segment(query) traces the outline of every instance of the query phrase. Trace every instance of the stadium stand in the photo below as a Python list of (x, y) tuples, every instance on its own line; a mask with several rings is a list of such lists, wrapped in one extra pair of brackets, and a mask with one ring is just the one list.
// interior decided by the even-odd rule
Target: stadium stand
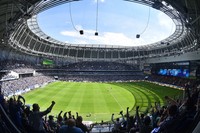
[[(198, 97), (199, 91), (199, 85), (197, 80), (185, 78), (171, 77), (153, 75), (148, 77), (148, 82), (152, 82), (162, 84), (166, 84), (175, 86), (181, 88), (187, 89), (185, 99), (190, 101), (183, 101), (180, 103), (175, 102), (176, 108), (180, 107), (177, 115), (175, 121), (181, 123), (178, 127), (172, 127), (177, 128), (182, 132), (189, 128), (191, 123), (197, 119), (194, 118), (198, 117), (198, 112), (196, 112), (196, 107), (191, 105), (196, 105)], [(2, 97), (9, 97), (15, 95), (19, 95), (37, 87), (42, 86), (51, 82), (55, 80), (53, 75), (49, 74), (50, 73), (56, 74), (63, 73), (63, 68), (59, 69), (54, 69), (49, 71), (49, 69), (44, 69), (39, 73), (36, 68), (34, 71), (36, 70), (36, 76), (31, 75), (30, 77), (21, 77), (14, 79), (8, 79), (2, 82), (2, 87), (1, 91), (4, 96), (1, 96), (1, 101), (4, 101)], [(30, 115), (31, 109), (22, 104), (24, 103), (24, 99), (20, 97), (18, 100), (12, 98), (7, 101), (8, 105), (2, 102), (3, 107), (1, 109), (4, 113), (2, 114), (8, 115), (7, 118), (14, 123), (14, 130), (20, 129), (20, 131), (27, 132), (32, 132), (29, 131), (28, 119), (26, 118), (21, 119), (26, 121), (22, 124), (18, 126), (19, 122), (13, 122), (17, 118), (13, 118), (18, 116), (10, 116), (13, 111), (14, 108), (11, 108), (9, 104), (13, 104), (14, 101), (17, 105), (20, 101), (20, 110), (17, 111), (15, 108), (14, 112), (18, 112), (22, 110), (23, 117)], [(104, 81), (110, 81), (105, 75), (112, 71), (107, 67), (103, 69), (100, 66), (100, 71), (97, 64), (97, 68), (93, 67), (96, 66), (90, 64), (94, 62), (87, 62), (84, 69), (78, 71), (76, 65), (73, 65), (74, 67), (67, 68), (67, 70), (72, 70), (77, 72), (79, 76), (81, 75), (85, 77), (86, 75), (81, 72), (85, 72), (84, 71), (91, 73), (92, 71), (92, 75), (97, 69), (97, 81), (101, 81), (102, 75), (104, 75)], [(152, 107), (152, 110), (154, 110), (150, 116), (155, 118), (151, 120), (155, 123), (151, 128), (155, 130), (158, 128), (157, 122), (160, 118), (163, 121), (168, 118), (166, 113), (168, 108), (160, 107), (155, 102), (155, 107)], [(133, 124), (129, 125), (125, 123), (131, 123), (127, 120), (131, 119), (131, 121), (141, 121), (137, 119), (145, 118), (146, 116), (140, 118), (139, 115), (135, 118), (129, 118), (128, 111), (126, 113), (127, 117), (125, 118), (126, 122), (121, 123), (118, 128), (119, 128), (118, 132), (126, 132), (130, 129), (130, 132), (136, 132), (141, 130), (139, 129), (144, 127)], [(111, 123), (100, 123), (92, 125), (88, 125), (92, 132), (115, 132), (111, 129), (115, 126)], [(48, 119), (46, 121), (46, 130), (49, 132), (54, 132), (59, 131), (59, 127), (62, 125), (58, 125), (57, 120), (54, 121), (54, 128), (47, 127), (50, 126)], [(61, 120), (60, 124), (64, 124), (67, 119), (72, 117), (72, 114), (69, 113), (67, 118), (66, 115), (56, 118)], [(30, 71), (26, 71), (28, 67), (24, 66), (24, 67), (20, 68), (15, 72), (20, 74), (23, 73), (30, 73)], [(3, 127), (2, 130), (8, 130), (12, 124), (8, 125), (2, 124)], [(110, 67), (116, 67), (116, 63), (110, 63)], [(117, 69), (126, 71), (123, 66), (119, 68), (120, 64)], [(81, 81), (86, 81), (84, 80), (79, 80), (76, 78), (76, 74), (72, 74), (76, 80)], [(122, 81), (128, 81), (118, 76), (116, 76)], [(121, 71), (117, 73), (114, 71), (113, 75), (119, 74)], [(48, 74), (45, 76), (46, 73), (43, 71), (48, 71)], [(104, 73), (99, 75), (99, 71), (102, 72)], [(132, 77), (131, 80), (138, 80)], [(90, 71), (86, 71), (90, 67), (91, 67)], [(96, 78), (94, 77), (91, 76), (91, 80), (92, 79)], [(131, 71), (129, 67), (127, 70)], [(144, 76), (143, 77), (139, 80), (144, 79)], [(8, 77), (5, 74), (4, 77)], [(66, 78), (61, 80), (67, 80)], [(115, 79), (111, 81), (117, 81)], [(25, 115), (24, 113), (29, 113)], [(160, 130), (165, 130), (161, 128)], [(167, 132), (172, 132), (171, 130)], [(16, 70), (14, 67), (13, 70)], [(126, 77), (127, 76), (122, 72)], [(181, 126), (184, 125), (184, 128)], [(191, 108), (195, 108), (191, 110)], [(7, 106), (10, 108), (5, 107)], [(186, 109), (182, 108), (185, 107)], [(134, 70), (135, 72), (135, 67)], [(161, 115), (166, 115), (164, 116)], [(131, 122), (134, 123), (136, 122)]]
[(75, 63), (69, 64), (71, 65), (64, 66), (58, 69), (59, 68), (49, 69), (37, 69), (36, 72), (38, 73), (42, 73), (46, 75), (53, 76), (57, 76), (60, 80), (69, 81), (99, 81), (103, 82), (108, 81), (123, 81), (144, 79), (144, 75), (142, 71), (128, 64), (124, 64), (115, 62), (101, 62), (103, 61), (97, 62), (92, 62), (86, 61), (88, 62)]
[[(161, 11), (168, 15), (172, 19), (176, 26), (175, 32), (170, 36), (162, 41), (144, 46), (131, 47), (113, 46), (99, 46), (95, 47), (90, 44), (83, 46), (61, 42), (51, 38), (46, 39), (49, 36), (42, 32), (37, 24), (37, 14), (52, 7), (74, 1), (43, 0), (0, 0), (0, 96), (0, 132), (3, 133), (59, 133), (62, 125), (70, 125), (68, 120), (80, 118), (78, 114), (74, 115), (69, 112), (63, 114), (60, 112), (54, 121), (54, 116), (41, 117), (40, 120), (41, 128), (34, 130), (31, 124), (30, 116), (35, 112), (25, 104), (26, 99), (21, 96), (21, 94), (31, 90), (45, 85), (56, 80), (73, 81), (93, 81), (98, 82), (144, 80), (158, 84), (172, 86), (179, 88), (184, 90), (184, 97), (180, 99), (173, 98), (166, 96), (165, 99), (168, 104), (161, 107), (159, 103), (152, 103), (149, 114), (142, 114), (139, 110), (139, 106), (136, 107), (135, 116), (130, 116), (128, 107), (126, 113), (119, 112), (125, 116), (125, 121), (119, 119), (115, 124), (111, 122), (92, 123), (84, 123), (89, 132), (94, 133), (106, 132), (104, 133), (146, 133), (151, 131), (153, 133), (198, 133), (200, 125), (199, 97), (200, 85), (199, 77), (200, 60), (199, 56), (200, 50), (199, 40), (200, 30), (200, 10), (200, 4), (199, 0), (127, 0), (128, 1), (146, 5)], [(184, 68), (190, 70), (190, 77), (184, 77), (168, 75), (159, 75), (154, 66), (163, 67), (163, 64), (169, 67), (169, 62), (180, 64), (185, 67), (185, 62), (189, 62), (190, 66), (189, 65)], [(45, 114), (51, 111), (52, 107), (56, 103), (52, 102), (53, 105), (46, 110)], [(119, 123), (117, 130), (112, 130)], [(48, 64), (44, 63), (48, 58)], [(181, 76), (185, 76), (183, 72)]]

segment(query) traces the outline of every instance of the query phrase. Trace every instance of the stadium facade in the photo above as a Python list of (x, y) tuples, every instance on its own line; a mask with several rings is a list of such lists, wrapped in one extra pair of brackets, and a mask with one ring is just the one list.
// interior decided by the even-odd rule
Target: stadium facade
[[(148, 6), (159, 10), (169, 16), (173, 21), (176, 27), (174, 33), (167, 38), (158, 42), (141, 46), (122, 46), (110, 45), (102, 44), (104, 45), (83, 44), (85, 45), (77, 44), (73, 44), (61, 42), (42, 32), (37, 23), (37, 15), (41, 12), (62, 4), (79, 1), (77, 0), (0, 0), (0, 63), (2, 64), (9, 60), (25, 61), (30, 63), (39, 65), (43, 64), (52, 64), (56, 66), (64, 66), (80, 62), (77, 66), (86, 61), (99, 62), (97, 63), (110, 62), (129, 64), (139, 69), (139, 71), (131, 70), (132, 71), (121, 69), (121, 77), (134, 76), (139, 77), (143, 71), (147, 74), (152, 74), (168, 76), (188, 77), (188, 74), (196, 77), (200, 77), (200, 18), (200, 0), (124, 0), (130, 2), (134, 2)], [(104, 79), (106, 77), (111, 77), (110, 75), (120, 76), (116, 72), (117, 70), (110, 71), (108, 76), (108, 71), (102, 71), (100, 67), (98, 71), (93, 70), (87, 71), (83, 70), (79, 71), (74, 70), (70, 72), (59, 68), (59, 74), (70, 75), (79, 77), (80, 75), (89, 76), (86, 78), (94, 78), (94, 75), (100, 76)], [(20, 77), (34, 77), (35, 73), (51, 74), (56, 71), (39, 69), (36, 71), (34, 70), (30, 72), (20, 73), (18, 74), (14, 73), (20, 80)], [(0, 65), (0, 70), (5, 70), (5, 66)], [(0, 71), (4, 74), (7, 71)], [(55, 79), (47, 79), (47, 81), (53, 80)], [(100, 66), (98, 63), (96, 66)]]
[(111, 61), (135, 64), (140, 64), (142, 69), (144, 63), (151, 63), (193, 60), (199, 60), (200, 57), (198, 56), (199, 50), (199, 8), (200, 3), (196, 0), (192, 0), (187, 2), (183, 0), (179, 1), (165, 0), (125, 0), (128, 1), (146, 5), (161, 11), (170, 17), (176, 25), (175, 31), (172, 35), (165, 39), (155, 43), (142, 46), (130, 46), (100, 45), (87, 44), (83, 45), (66, 43), (56, 40), (42, 32), (37, 23), (37, 14), (56, 6), (70, 2), (75, 2), (78, 0), (70, 0), (72, 1), (64, 0), (18, 0), (14, 1), (8, 0), (0, 0), (0, 7), (1, 10), (0, 15), (0, 24), (1, 54), (2, 54), (1, 58), (17, 58), (31, 61), (38, 64), (44, 58), (53, 59), (57, 65), (83, 61)]

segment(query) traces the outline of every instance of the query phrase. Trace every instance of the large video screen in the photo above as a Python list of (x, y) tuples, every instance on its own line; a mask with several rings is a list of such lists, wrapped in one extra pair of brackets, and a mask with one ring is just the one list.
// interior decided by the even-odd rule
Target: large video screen
[(49, 59), (44, 59), (42, 63), (44, 65), (53, 65), (54, 63), (54, 61)]
[(189, 69), (160, 69), (158, 72), (159, 75), (167, 76), (171, 76), (184, 77), (189, 77)]

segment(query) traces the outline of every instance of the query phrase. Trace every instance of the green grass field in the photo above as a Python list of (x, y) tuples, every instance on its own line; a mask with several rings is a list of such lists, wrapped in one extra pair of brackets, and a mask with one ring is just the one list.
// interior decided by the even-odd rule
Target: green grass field
[[(63, 82), (59, 81), (57, 82), (53, 82), (42, 88), (38, 88), (23, 95), (26, 100), (26, 104), (31, 104), (36, 103), (40, 104), (41, 110), (45, 110), (50, 104), (53, 99), (56, 103), (51, 113), (55, 116), (62, 110), (64, 115), (64, 112), (72, 111), (72, 114), (75, 115), (77, 111), (84, 119), (86, 121), (100, 122), (102, 120), (109, 121), (113, 112), (115, 117), (119, 117), (119, 113), (122, 109), (125, 113), (128, 106), (130, 109), (130, 113), (133, 114), (135, 113), (135, 107), (140, 105), (140, 111), (144, 112), (152, 105), (156, 102), (160, 102), (163, 106), (164, 102), (165, 102), (163, 98), (167, 95), (173, 97), (181, 95), (182, 91), (179, 90), (161, 86), (150, 83), (144, 82), (134, 82), (112, 83), (95, 83), (73, 82)], [(86, 116), (91, 113), (91, 117), (86, 117)]]

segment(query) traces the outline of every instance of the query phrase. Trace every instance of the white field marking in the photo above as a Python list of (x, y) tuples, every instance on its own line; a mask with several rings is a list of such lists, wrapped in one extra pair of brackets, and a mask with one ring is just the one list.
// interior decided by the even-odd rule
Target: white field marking
[(118, 104), (122, 110), (124, 110), (122, 106), (117, 100), (115, 96), (109, 91), (110, 94), (115, 100)]

